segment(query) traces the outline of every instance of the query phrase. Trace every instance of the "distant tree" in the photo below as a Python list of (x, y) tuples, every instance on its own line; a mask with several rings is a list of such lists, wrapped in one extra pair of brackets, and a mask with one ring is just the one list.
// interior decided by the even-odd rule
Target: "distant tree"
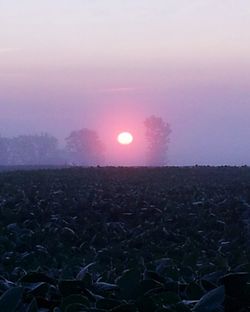
[(104, 159), (104, 147), (96, 131), (84, 128), (80, 130), (71, 132), (71, 134), (66, 139), (66, 150), (68, 153), (70, 161), (78, 165), (83, 165), (87, 166), (92, 165), (98, 165), (102, 163)]
[(8, 165), (9, 159), (9, 150), (10, 140), (8, 138), (2, 137), (0, 135), (0, 165)]
[(46, 133), (39, 135), (33, 137), (34, 147), (34, 148), (36, 155), (37, 162), (43, 165), (44, 164), (57, 164), (59, 161), (59, 155), (58, 142), (57, 138), (53, 137)]
[(165, 122), (161, 117), (152, 116), (143, 121), (146, 128), (146, 137), (148, 145), (147, 155), (147, 159), (148, 165), (153, 166), (163, 166), (167, 164), (167, 155), (169, 140), (171, 129), (169, 124)]
[(56, 138), (45, 133), (40, 135), (23, 135), (15, 137), (10, 140), (9, 149), (9, 165), (48, 165), (57, 164), (58, 160), (58, 142)]

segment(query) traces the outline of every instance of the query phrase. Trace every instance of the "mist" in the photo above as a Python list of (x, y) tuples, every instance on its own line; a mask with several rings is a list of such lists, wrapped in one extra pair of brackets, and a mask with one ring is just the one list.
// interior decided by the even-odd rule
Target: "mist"
[[(249, 60), (250, 42), (245, 30), (250, 26), (247, 13), (250, 8), (249, 3), (242, 0), (235, 7), (224, 1), (217, 5), (212, 1), (208, 4), (191, 1), (190, 6), (181, 1), (158, 1), (158, 9), (152, 10), (151, 1), (136, 1), (125, 4), (118, 2), (105, 6), (98, 1), (93, 4), (76, 1), (71, 5), (66, 1), (51, 3), (47, 1), (41, 2), (36, 6), (29, 0), (22, 5), (15, 1), (1, 3), (0, 56), (0, 135), (6, 137), (38, 134), (46, 132), (58, 138), (61, 148), (65, 143), (65, 139), (71, 131), (86, 128), (96, 130), (105, 146), (106, 165), (145, 165), (145, 132), (143, 121), (151, 114), (159, 116), (171, 125), (172, 132), (167, 156), (169, 165), (250, 165), (249, 119), (250, 113), (250, 64)], [(121, 149), (116, 140), (118, 133), (125, 130), (132, 131), (135, 140), (130, 152)], [(40, 18), (34, 18), (39, 10)]]
[[(0, 119), (1, 119), (0, 132), (2, 136), (15, 136), (21, 134), (36, 134), (47, 132), (57, 137), (63, 146), (65, 137), (73, 130), (84, 128), (96, 129), (105, 144), (108, 164), (122, 164), (125, 160), (119, 161), (115, 152), (116, 144), (116, 137), (120, 130), (131, 130), (135, 137), (135, 144), (144, 145), (145, 138), (143, 126), (143, 119), (152, 114), (158, 115), (171, 124), (172, 132), (168, 155), (169, 165), (192, 165), (196, 164), (209, 165), (238, 165), (249, 164), (250, 146), (248, 137), (250, 132), (249, 115), (250, 108), (249, 103), (250, 95), (248, 81), (237, 82), (219, 81), (212, 83), (201, 78), (195, 83), (174, 83), (166, 76), (166, 87), (156, 85), (145, 88), (141, 86), (132, 88), (127, 87), (113, 88), (99, 86), (89, 90), (76, 85), (73, 90), (67, 86), (67, 80), (61, 88), (55, 76), (54, 83), (48, 83), (45, 79), (32, 87), (28, 85), (13, 89), (5, 90), (1, 94)], [(138, 155), (131, 158), (129, 165), (143, 165), (145, 160)], [(129, 84), (120, 84), (120, 86), (126, 86)]]

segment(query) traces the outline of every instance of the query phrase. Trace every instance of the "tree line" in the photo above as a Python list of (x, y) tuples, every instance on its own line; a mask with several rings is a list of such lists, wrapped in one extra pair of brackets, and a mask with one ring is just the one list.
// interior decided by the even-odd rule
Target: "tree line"
[[(101, 165), (105, 164), (105, 149), (104, 145), (100, 139), (98, 133), (94, 130), (83, 128), (83, 129), (72, 131), (69, 136), (65, 139), (65, 146), (61, 148), (58, 141), (55, 137), (45, 133), (38, 135), (22, 135), (10, 138), (0, 136), (0, 165), (5, 166), (35, 166), (58, 165), (75, 165), (88, 166)], [(169, 124), (165, 122), (161, 117), (151, 116), (144, 121), (145, 131), (145, 137), (147, 141), (147, 149), (146, 151), (147, 161), (146, 165), (153, 166), (162, 166), (167, 164), (167, 154), (171, 130)]]

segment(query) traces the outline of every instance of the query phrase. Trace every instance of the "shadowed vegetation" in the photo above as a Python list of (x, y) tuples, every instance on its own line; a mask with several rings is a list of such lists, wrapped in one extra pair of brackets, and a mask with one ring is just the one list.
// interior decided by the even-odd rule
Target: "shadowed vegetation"
[(0, 177), (0, 311), (91, 311), (95, 312), (114, 311), (137, 312), (184, 311), (248, 311), (250, 303), (249, 272), (249, 244), (248, 221), (250, 194), (250, 168), (210, 168), (196, 167), (194, 168), (98, 168), (1, 172)]

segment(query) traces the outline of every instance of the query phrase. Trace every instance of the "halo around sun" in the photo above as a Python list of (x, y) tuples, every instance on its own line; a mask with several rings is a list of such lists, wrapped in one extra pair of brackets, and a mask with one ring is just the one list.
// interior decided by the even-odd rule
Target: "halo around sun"
[(132, 143), (133, 141), (133, 135), (129, 132), (122, 132), (118, 135), (117, 140), (118, 142), (123, 145), (128, 145)]

